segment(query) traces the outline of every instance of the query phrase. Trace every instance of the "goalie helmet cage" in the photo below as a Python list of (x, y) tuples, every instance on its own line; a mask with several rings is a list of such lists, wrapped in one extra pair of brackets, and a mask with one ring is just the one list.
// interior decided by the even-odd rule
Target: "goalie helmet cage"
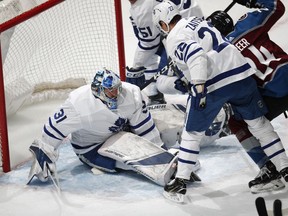
[[(121, 5), (121, 0), (33, 0), (38, 5), (25, 11), (18, 3), (25, 0), (10, 0), (13, 4), (14, 10), (17, 9), (18, 14), (11, 17), (7, 20), (1, 20), (0, 29), (1, 37), (9, 28), (14, 30), (9, 46), (9, 50), (4, 61), (0, 58), (1, 65), (0, 74), (0, 110), (1, 114), (0, 123), (0, 135), (1, 165), (3, 172), (8, 172), (11, 170), (8, 141), (7, 116), (12, 115), (24, 104), (40, 92), (49, 92), (58, 96), (57, 90), (69, 89), (68, 92), (80, 86), (91, 82), (97, 69), (107, 68), (119, 73), (121, 80), (125, 80), (125, 59), (122, 18)], [(41, 96), (39, 101), (47, 99), (47, 94)], [(0, 4), (0, 13), (4, 12), (3, 11)], [(7, 7), (5, 13), (12, 8)]]

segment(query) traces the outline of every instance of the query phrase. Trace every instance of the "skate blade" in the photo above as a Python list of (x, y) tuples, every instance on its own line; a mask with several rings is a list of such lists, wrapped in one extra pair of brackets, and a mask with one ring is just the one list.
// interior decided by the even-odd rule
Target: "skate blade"
[(177, 193), (171, 193), (164, 191), (163, 194), (164, 197), (169, 200), (177, 203), (184, 203), (185, 195)]
[(280, 180), (274, 180), (266, 184), (257, 185), (253, 186), (250, 188), (251, 192), (251, 193), (256, 194), (266, 192), (277, 191), (285, 188), (285, 184)]

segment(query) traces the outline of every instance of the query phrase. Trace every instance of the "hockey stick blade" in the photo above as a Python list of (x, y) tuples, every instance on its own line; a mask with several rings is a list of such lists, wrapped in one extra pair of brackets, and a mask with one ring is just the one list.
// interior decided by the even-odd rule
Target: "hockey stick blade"
[(164, 197), (169, 200), (177, 203), (184, 203), (184, 201), (185, 195), (177, 193), (171, 193), (164, 191), (163, 194)]
[(258, 197), (255, 201), (257, 211), (259, 216), (268, 216), (267, 210), (266, 207), (265, 201), (263, 197)]
[(282, 204), (281, 200), (277, 199), (274, 201), (273, 208), (274, 216), (282, 216)]

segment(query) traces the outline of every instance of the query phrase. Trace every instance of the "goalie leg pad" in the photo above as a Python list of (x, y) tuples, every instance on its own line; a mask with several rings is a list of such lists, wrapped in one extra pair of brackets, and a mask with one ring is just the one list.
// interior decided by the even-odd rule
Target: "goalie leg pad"
[(52, 176), (56, 173), (56, 166), (55, 162), (56, 162), (59, 156), (59, 154), (58, 150), (55, 150), (53, 146), (47, 144), (40, 140), (36, 139), (29, 148), (29, 149), (33, 156), (33, 162), (28, 176), (28, 180), (27, 184), (29, 184), (35, 176), (40, 180), (40, 181), (45, 182), (47, 181), (49, 176), (47, 172), (50, 172)]
[(102, 155), (122, 162), (133, 167), (136, 171), (151, 180), (158, 184), (163, 186), (168, 183), (171, 177), (176, 170), (176, 161), (177, 157), (153, 143), (136, 135), (132, 133), (126, 132), (121, 132), (109, 138), (101, 147), (98, 152)]
[(115, 168), (116, 166), (116, 162), (115, 160), (108, 157), (103, 156), (97, 152), (102, 145), (98, 145), (97, 147), (88, 152), (84, 154), (77, 154), (81, 162), (82, 162), (93, 168), (95, 168), (108, 172), (116, 172)]

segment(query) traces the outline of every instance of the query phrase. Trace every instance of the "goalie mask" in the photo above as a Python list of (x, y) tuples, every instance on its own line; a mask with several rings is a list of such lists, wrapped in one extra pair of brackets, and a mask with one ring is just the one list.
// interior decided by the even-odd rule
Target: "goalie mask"
[[(166, 37), (170, 30), (168, 25), (171, 21), (176, 15), (180, 15), (180, 13), (177, 7), (173, 2), (167, 1), (168, 2), (163, 2), (155, 6), (153, 10), (153, 22), (154, 24), (160, 31)], [(163, 30), (160, 24), (160, 20), (161, 21), (167, 26), (167, 31)]]
[(112, 110), (117, 109), (117, 98), (120, 93), (122, 89), (122, 83), (118, 75), (111, 71), (106, 69), (102, 70), (97, 71), (92, 82), (91, 87), (93, 95), (101, 100), (102, 102), (106, 104), (108, 108)]
[(227, 35), (234, 30), (234, 25), (233, 20), (226, 12), (218, 10), (218, 11), (213, 12), (206, 20), (211, 22), (212, 25), (220, 31), (222, 35), (226, 36)]

